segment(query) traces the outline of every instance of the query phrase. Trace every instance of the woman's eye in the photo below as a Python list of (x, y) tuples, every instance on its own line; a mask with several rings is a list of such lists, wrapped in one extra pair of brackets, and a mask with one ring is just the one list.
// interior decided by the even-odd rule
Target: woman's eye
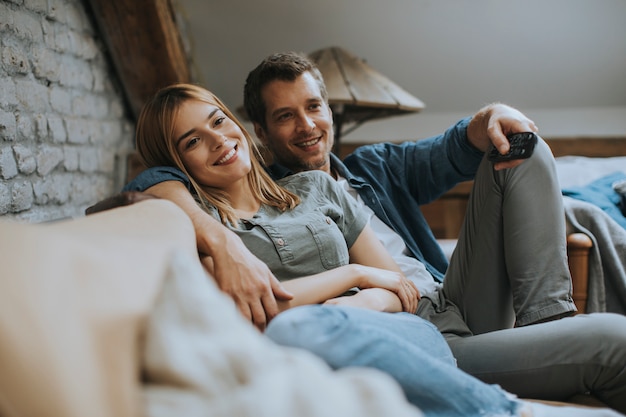
[(214, 125), (217, 126), (218, 126), (224, 122), (225, 118), (225, 117), (221, 116), (223, 117), (219, 117), (215, 120)]
[(193, 138), (192, 138), (186, 143), (185, 148), (188, 149), (195, 145), (199, 140), (199, 138), (195, 137)]

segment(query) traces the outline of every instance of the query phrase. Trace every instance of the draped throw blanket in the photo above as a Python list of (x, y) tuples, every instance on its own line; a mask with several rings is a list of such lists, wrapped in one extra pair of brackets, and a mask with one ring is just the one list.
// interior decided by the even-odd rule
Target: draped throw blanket
[(605, 311), (626, 314), (626, 229), (620, 226), (616, 221), (597, 205), (569, 197), (564, 197), (565, 214), (569, 233), (576, 232), (582, 232), (589, 236), (593, 242), (589, 257), (589, 274), (587, 312), (603, 312)]

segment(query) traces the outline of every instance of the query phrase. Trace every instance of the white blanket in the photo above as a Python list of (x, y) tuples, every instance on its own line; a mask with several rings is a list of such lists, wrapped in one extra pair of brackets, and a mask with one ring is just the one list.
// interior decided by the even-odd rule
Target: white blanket
[(174, 258), (159, 298), (149, 319), (143, 355), (144, 395), (147, 417), (197, 416), (234, 417), (328, 417), (335, 416), (376, 417), (380, 416), (409, 417), (423, 416), (419, 410), (407, 402), (399, 386), (387, 375), (375, 369), (357, 368), (333, 371), (320, 359), (307, 352), (278, 346), (262, 335), (236, 311), (234, 303), (218, 290), (197, 261), (181, 255)]

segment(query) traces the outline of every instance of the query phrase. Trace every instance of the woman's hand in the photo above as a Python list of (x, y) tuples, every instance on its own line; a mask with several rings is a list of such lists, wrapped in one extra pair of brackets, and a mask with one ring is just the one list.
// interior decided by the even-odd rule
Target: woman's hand
[(370, 309), (371, 310), (385, 312), (398, 312), (403, 311), (402, 305), (397, 295), (394, 293), (382, 288), (372, 288), (362, 290), (354, 295), (337, 297), (326, 301), (324, 304), (329, 305), (336, 305)]
[(370, 226), (366, 225), (355, 242), (349, 250), (351, 266), (355, 269), (360, 276), (356, 286), (362, 289), (378, 287), (386, 289), (396, 294), (401, 301), (403, 310), (414, 313), (416, 310), (420, 295), (413, 282), (407, 279), (386, 249), (378, 239)]
[(417, 288), (414, 283), (405, 277), (402, 273), (388, 270), (355, 264), (350, 265), (356, 269), (357, 273), (360, 277), (357, 286), (362, 289), (375, 288), (381, 288), (393, 292), (399, 299), (401, 303), (403, 311), (414, 313), (416, 311), (418, 302), (421, 296)]

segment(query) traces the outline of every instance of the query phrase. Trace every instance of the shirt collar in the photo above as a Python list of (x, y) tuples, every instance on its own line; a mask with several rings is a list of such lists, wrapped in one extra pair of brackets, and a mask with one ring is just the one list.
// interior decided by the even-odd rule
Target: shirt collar
[(359, 186), (365, 184), (364, 180), (352, 174), (341, 160), (335, 155), (331, 154), (330, 156), (331, 160), (331, 169), (335, 170), (339, 176), (346, 178), (351, 185), (352, 186)]
[(277, 163), (274, 163), (268, 167), (266, 167), (266, 170), (269, 174), (274, 180), (278, 180), (294, 174), (294, 172), (288, 168), (281, 165)]

